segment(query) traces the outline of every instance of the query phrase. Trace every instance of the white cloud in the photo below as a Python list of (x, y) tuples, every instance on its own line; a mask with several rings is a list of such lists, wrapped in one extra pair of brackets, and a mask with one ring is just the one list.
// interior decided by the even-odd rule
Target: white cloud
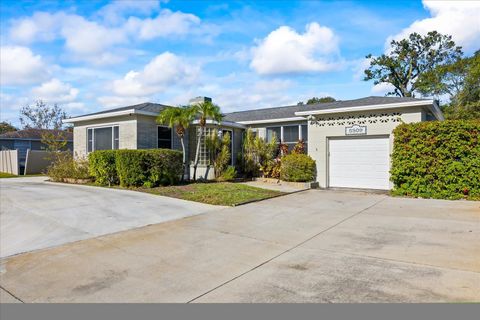
[(98, 11), (98, 15), (102, 17), (108, 23), (113, 24), (117, 24), (123, 21), (123, 16), (126, 14), (134, 13), (137, 15), (146, 15), (150, 14), (154, 11), (159, 9), (160, 1), (156, 0), (144, 0), (140, 1), (136, 0), (124, 0), (120, 1), (114, 1), (108, 4), (103, 7)]
[[(97, 64), (111, 64), (123, 61), (129, 54), (128, 50), (119, 49), (119, 45), (125, 45), (133, 40), (149, 40), (161, 37), (175, 36), (199, 31), (192, 28), (200, 23), (200, 19), (196, 15), (179, 12), (173, 12), (164, 8), (155, 18), (141, 19), (133, 16), (117, 26), (113, 26), (105, 21), (95, 21), (76, 14), (61, 12), (52, 13), (42, 12), (36, 12), (32, 16), (19, 19), (12, 20), (8, 38), (14, 43), (29, 44), (35, 42), (47, 42), (61, 39), (65, 41), (65, 47), (68, 52), (68, 57), (73, 60), (81, 60)], [(132, 10), (136, 13), (147, 13), (156, 8), (155, 2), (133, 1), (118, 1), (106, 6), (100, 12), (107, 20), (111, 19), (116, 20), (115, 16)]]
[(57, 79), (51, 79), (50, 81), (43, 83), (39, 86), (32, 89), (31, 92), (34, 99), (40, 99), (52, 104), (56, 103), (60, 104), (73, 102), (77, 97), (79, 90), (73, 87), (69, 84), (62, 82)]
[(371, 62), (372, 58), (363, 58), (361, 59), (353, 60), (351, 61), (353, 74), (353, 80), (359, 81), (363, 81), (363, 80), (365, 76), (365, 70), (370, 67)]
[(258, 45), (252, 49), (253, 57), (250, 65), (258, 74), (276, 74), (306, 72), (321, 72), (331, 70), (338, 67), (338, 63), (334, 61), (338, 54), (338, 38), (330, 28), (322, 26), (314, 22), (306, 26), (305, 33), (300, 34), (288, 26), (283, 26), (271, 32), (267, 37), (260, 41)]
[(97, 100), (104, 108), (112, 108), (125, 106), (138, 104), (140, 103), (147, 102), (151, 99), (149, 97), (141, 96), (128, 97), (122, 96), (101, 96), (103, 97), (98, 97)]
[(371, 92), (376, 95), (386, 95), (387, 93), (392, 92), (395, 88), (392, 84), (388, 83), (382, 82), (372, 87)]
[(410, 26), (404, 29), (399, 33), (388, 38), (386, 45), (388, 47), (392, 39), (398, 40), (407, 37), (410, 33), (415, 32), (422, 34), (435, 30), (443, 34), (452, 35), (454, 41), (463, 47), (465, 51), (472, 52), (479, 49), (480, 39), (480, 1), (427, 1), (423, 0), (423, 5), (430, 13), (431, 17), (413, 22)]
[[(288, 93), (294, 85), (293, 81), (281, 79), (274, 79), (269, 81), (260, 80), (249, 82), (242, 82), (237, 84), (236, 82), (230, 83), (230, 87), (226, 87), (225, 83), (219, 83), (216, 85), (212, 85), (201, 88), (200, 92), (204, 92), (213, 98), (214, 102), (221, 106), (223, 112), (230, 112), (248, 109), (254, 109), (294, 104), (298, 101)], [(228, 82), (228, 77), (224, 80)]]
[(80, 16), (73, 15), (65, 16), (60, 33), (64, 37), (66, 48), (79, 55), (92, 55), (104, 52), (104, 50), (114, 45), (127, 42), (127, 40), (122, 30), (115, 28), (107, 28), (95, 22), (89, 21)]
[(115, 45), (126, 43), (128, 40), (124, 30), (119, 28), (112, 28), (106, 27), (96, 22), (88, 20), (81, 16), (62, 12), (53, 13), (37, 12), (31, 17), (13, 20), (9, 34), (11, 41), (26, 44), (38, 41), (53, 41), (60, 38), (65, 41), (65, 46), (69, 53), (69, 57), (75, 60), (82, 60), (91, 62), (95, 64), (115, 63), (121, 60), (115, 55), (109, 52), (108, 49)]
[(140, 71), (130, 71), (125, 75), (123, 79), (113, 81), (113, 91), (116, 95), (123, 96), (143, 96), (161, 92), (166, 90), (169, 86), (178, 85), (184, 85), (192, 83), (197, 77), (200, 70), (200, 66), (191, 65), (179, 57), (169, 52), (166, 52), (155, 57)]
[(36, 83), (40, 82), (48, 77), (48, 72), (45, 63), (40, 55), (34, 55), (29, 48), (20, 46), (2, 46), (0, 49), (0, 83), (3, 85), (20, 85)]
[(136, 17), (130, 17), (127, 22), (125, 27), (127, 31), (143, 40), (149, 40), (160, 37), (164, 37), (174, 35), (180, 35), (188, 33), (194, 25), (198, 25), (200, 23), (200, 19), (196, 16), (192, 14), (188, 14), (180, 12), (173, 12), (167, 9), (160, 11), (157, 17), (153, 18), (140, 19)]

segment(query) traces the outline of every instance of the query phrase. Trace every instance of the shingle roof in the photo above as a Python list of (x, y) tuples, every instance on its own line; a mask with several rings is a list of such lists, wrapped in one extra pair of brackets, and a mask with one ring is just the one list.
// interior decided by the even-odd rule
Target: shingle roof
[(298, 105), (278, 107), (242, 111), (225, 114), (224, 119), (226, 121), (238, 122), (239, 121), (247, 121), (266, 120), (288, 118), (296, 117), (295, 112), (303, 111), (327, 109), (344, 108), (360, 106), (377, 105), (415, 101), (427, 100), (428, 99), (423, 99), (400, 97), (385, 97), (372, 96), (363, 98), (351, 100), (338, 101), (325, 103), (321, 103), (306, 105)]
[(60, 130), (37, 129), (24, 129), (26, 130), (13, 131), (0, 134), (0, 139), (22, 139), (41, 140), (43, 134), (48, 133), (52, 133), (56, 136), (64, 135), (68, 141), (73, 141), (73, 134), (74, 133)]
[(161, 104), (147, 102), (146, 103), (142, 103), (140, 104), (110, 109), (98, 112), (82, 115), (80, 116), (89, 116), (103, 114), (115, 112), (128, 110), (132, 109), (144, 111), (149, 112), (158, 113), (165, 108), (169, 106)]

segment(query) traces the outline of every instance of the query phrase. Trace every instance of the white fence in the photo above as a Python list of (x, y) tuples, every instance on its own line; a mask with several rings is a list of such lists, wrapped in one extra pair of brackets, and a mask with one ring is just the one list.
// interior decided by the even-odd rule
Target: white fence
[(20, 174), (19, 173), (19, 161), (18, 150), (1, 150), (0, 153), (0, 172), (8, 173), (16, 175)]

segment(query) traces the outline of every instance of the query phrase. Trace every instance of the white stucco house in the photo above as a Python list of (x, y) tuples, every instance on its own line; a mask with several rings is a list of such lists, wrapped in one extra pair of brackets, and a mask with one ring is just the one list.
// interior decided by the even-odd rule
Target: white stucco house
[[(249, 127), (259, 136), (269, 140), (275, 135), (282, 143), (292, 146), (301, 138), (306, 142), (308, 153), (317, 163), (317, 180), (321, 188), (358, 188), (388, 190), (392, 187), (389, 177), (390, 160), (393, 144), (392, 130), (402, 122), (406, 123), (437, 120), (443, 120), (443, 115), (435, 100), (397, 97), (372, 97), (307, 105), (295, 105), (243, 111), (225, 114), (222, 123), (208, 126), (207, 130), (217, 130), (219, 134), (229, 133), (232, 138), (232, 165), (236, 164), (237, 155), (241, 150), (244, 131)], [(151, 103), (143, 103), (70, 118), (64, 121), (74, 125), (74, 151), (77, 157), (82, 157), (95, 150), (104, 149), (129, 149), (164, 148), (181, 149), (177, 136), (172, 129), (157, 124), (154, 119), (166, 105)], [(193, 160), (197, 134), (197, 128), (194, 123), (187, 132), (186, 141), (188, 159)], [(205, 145), (201, 143), (199, 176), (209, 178), (206, 168), (207, 152)], [(193, 99), (194, 103), (210, 98), (200, 97)]]

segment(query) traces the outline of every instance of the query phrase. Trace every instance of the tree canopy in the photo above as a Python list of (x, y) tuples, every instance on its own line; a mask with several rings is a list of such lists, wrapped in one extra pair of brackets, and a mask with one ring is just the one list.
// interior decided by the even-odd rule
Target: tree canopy
[(20, 116), (19, 120), (23, 128), (46, 129), (51, 129), (60, 130), (63, 128), (63, 124), (62, 120), (67, 118), (67, 114), (61, 107), (56, 104), (52, 106), (48, 106), (45, 102), (41, 100), (37, 100), (34, 105), (28, 105), (21, 108), (20, 112)]
[(444, 106), (443, 110), (446, 118), (449, 119), (480, 119), (480, 49), (471, 57), (463, 59), (458, 63), (449, 70), (453, 70), (458, 73), (452, 75), (450, 74), (445, 75), (440, 71), (439, 79), (444, 82), (449, 83), (448, 80), (454, 77), (460, 79), (458, 89), (451, 93), (447, 91), (450, 95), (450, 103)]
[(383, 83), (391, 84), (394, 88), (388, 95), (394, 95), (404, 97), (415, 97), (416, 93), (420, 93), (440, 89), (435, 86), (436, 79), (432, 75), (421, 78), (422, 74), (427, 74), (441, 66), (449, 65), (461, 59), (463, 53), (460, 47), (456, 45), (451, 36), (441, 34), (436, 31), (432, 31), (423, 36), (417, 33), (410, 34), (408, 38), (399, 41), (395, 40), (391, 40), (389, 52), (375, 58), (370, 54), (365, 57), (371, 59), (369, 68), (365, 70), (365, 81), (373, 80), (375, 85)]
[[(308, 99), (306, 103), (307, 105), (321, 103), (333, 102), (337, 100), (333, 97), (327, 96), (324, 97), (319, 97), (321, 98), (315, 97), (311, 97), (313, 98)], [(305, 103), (302, 101), (301, 101), (297, 104), (300, 105), (304, 105)]]
[(7, 133), (5, 132), (17, 131), (17, 128), (15, 127), (10, 123), (6, 121), (2, 121), (1, 123), (0, 121), (0, 134)]

